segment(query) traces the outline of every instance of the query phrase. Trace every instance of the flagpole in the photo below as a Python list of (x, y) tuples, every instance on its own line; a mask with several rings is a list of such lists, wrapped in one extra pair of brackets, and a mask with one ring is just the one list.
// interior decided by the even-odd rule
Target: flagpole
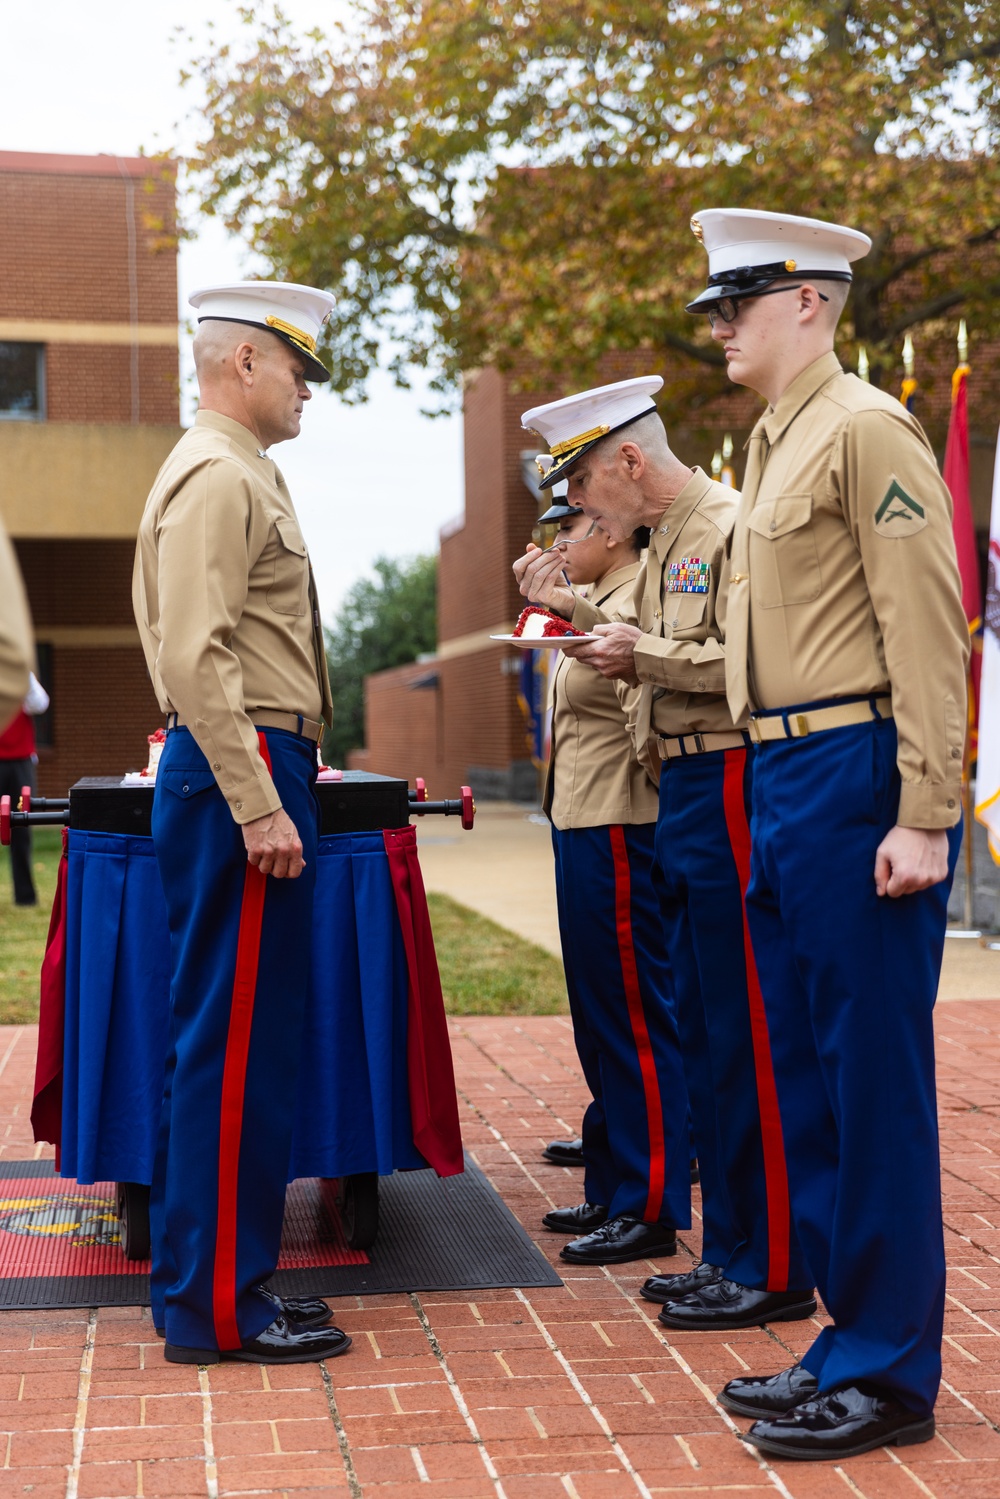
[[(964, 924), (970, 931), (973, 927), (974, 825), (972, 813), (971, 768), (972, 712), (968, 716), (963, 763), (962, 792), (962, 805), (964, 825), (965, 859), (965, 881)], [(962, 318), (959, 323), (957, 349), (959, 368), (968, 372), (968, 338), (966, 321)], [(971, 674), (969, 684), (970, 706), (973, 700)]]
[[(969, 492), (966, 384), (970, 371), (968, 364), (968, 338), (966, 324), (963, 319), (959, 325), (957, 341), (958, 365), (952, 377), (952, 405), (943, 475), (952, 495), (954, 510), (954, 527), (965, 610), (970, 632), (970, 648), (974, 651), (982, 613)], [(953, 936), (976, 937), (980, 934), (974, 927), (974, 829), (972, 787), (972, 765), (976, 750), (977, 681), (974, 674), (974, 659), (971, 655), (967, 687), (967, 711), (961, 782), (961, 803), (963, 818), (964, 891), (963, 912), (964, 930), (951, 932)], [(911, 365), (906, 374), (912, 379), (912, 351)]]
[(912, 412), (917, 384), (914, 373), (915, 369), (915, 352), (912, 337), (908, 332), (904, 339), (902, 356), (903, 360), (904, 374), (899, 402)]

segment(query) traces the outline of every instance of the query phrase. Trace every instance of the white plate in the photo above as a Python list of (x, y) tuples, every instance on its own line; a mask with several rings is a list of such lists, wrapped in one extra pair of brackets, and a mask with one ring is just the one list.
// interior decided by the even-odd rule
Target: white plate
[(585, 634), (536, 638), (530, 638), (505, 634), (490, 635), (491, 640), (507, 643), (524, 648), (552, 648), (557, 649), (565, 646), (599, 640), (601, 638), (593, 634)]

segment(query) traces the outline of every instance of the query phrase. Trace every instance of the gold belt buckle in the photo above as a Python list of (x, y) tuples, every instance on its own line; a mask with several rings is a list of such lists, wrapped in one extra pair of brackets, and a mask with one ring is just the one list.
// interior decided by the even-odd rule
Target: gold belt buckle
[(758, 720), (751, 715), (748, 722), (748, 728), (751, 738), (755, 743), (760, 744), (763, 742)]
[(704, 751), (705, 747), (702, 735), (701, 733), (694, 733), (692, 737), (697, 752), (700, 753)]
[(798, 731), (795, 737), (807, 737), (810, 732), (808, 720), (806, 714), (800, 714), (795, 715), (794, 721), (797, 727)]

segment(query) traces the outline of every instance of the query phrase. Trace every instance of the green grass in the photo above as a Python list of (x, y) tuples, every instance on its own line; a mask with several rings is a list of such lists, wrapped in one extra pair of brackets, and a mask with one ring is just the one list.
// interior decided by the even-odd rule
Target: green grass
[(429, 893), (428, 901), (447, 1012), (458, 1015), (555, 1014), (569, 1010), (562, 963), (542, 947), (531, 943), (443, 894)]
[(34, 876), (38, 894), (38, 905), (34, 907), (17, 907), (13, 903), (9, 850), (0, 850), (0, 1024), (29, 1023), (37, 1021), (39, 1000), (39, 971), (44, 948), (61, 850), (61, 828), (44, 827), (33, 830), (33, 854)]
[[(446, 896), (432, 893), (428, 898), (447, 1012), (459, 1015), (549, 1014), (565, 1012), (568, 1008), (562, 964), (551, 954)], [(34, 874), (40, 903), (35, 908), (13, 906), (8, 851), (0, 850), (0, 1024), (29, 1023), (38, 1019), (39, 975), (61, 848), (61, 829), (42, 828), (34, 830)]]

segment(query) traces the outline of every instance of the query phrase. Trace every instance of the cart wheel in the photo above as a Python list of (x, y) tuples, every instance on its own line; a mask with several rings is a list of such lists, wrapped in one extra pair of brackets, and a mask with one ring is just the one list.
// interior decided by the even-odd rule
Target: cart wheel
[(150, 1227), (149, 1210), (150, 1188), (143, 1184), (119, 1182), (117, 1186), (117, 1210), (120, 1227), (120, 1241), (125, 1259), (142, 1261), (150, 1257)]
[(377, 1172), (366, 1172), (347, 1176), (341, 1180), (338, 1202), (344, 1234), (349, 1246), (354, 1249), (367, 1250), (373, 1245), (378, 1233), (379, 1219), (379, 1188)]

